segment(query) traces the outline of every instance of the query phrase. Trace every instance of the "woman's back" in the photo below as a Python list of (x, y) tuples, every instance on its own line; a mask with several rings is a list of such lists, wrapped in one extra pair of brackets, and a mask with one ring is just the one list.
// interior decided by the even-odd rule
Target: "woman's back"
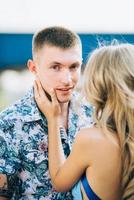
[[(91, 188), (97, 196), (104, 200), (119, 200), (120, 192), (120, 187), (121, 167), (121, 163), (120, 150), (117, 137), (113, 134), (108, 132), (109, 133), (103, 133), (101, 129), (97, 128), (91, 128), (89, 129), (83, 129), (81, 133), (80, 134), (81, 139), (85, 141), (85, 143), (87, 150), (87, 158), (89, 161), (89, 166), (86, 171), (86, 177)], [(86, 196), (83, 187), (82, 188), (84, 199), (86, 199)]]

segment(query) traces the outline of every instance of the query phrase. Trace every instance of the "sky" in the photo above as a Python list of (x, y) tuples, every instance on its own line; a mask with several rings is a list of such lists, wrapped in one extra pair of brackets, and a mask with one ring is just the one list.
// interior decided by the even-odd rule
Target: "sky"
[(0, 33), (5, 33), (9, 32), (18, 33), (32, 33), (42, 28), (49, 26), (57, 25), (64, 26), (78, 32), (85, 33), (134, 33), (134, 5), (133, 0), (65, 0), (6, 0), (0, 0)]

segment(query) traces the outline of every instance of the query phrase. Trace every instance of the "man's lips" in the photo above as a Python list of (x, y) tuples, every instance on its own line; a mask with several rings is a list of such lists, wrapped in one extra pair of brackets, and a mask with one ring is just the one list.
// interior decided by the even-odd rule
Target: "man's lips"
[(75, 87), (69, 87), (67, 88), (56, 88), (56, 90), (61, 91), (68, 91), (74, 88)]
[(69, 87), (67, 88), (56, 88), (56, 90), (63, 91), (68, 91), (73, 89), (75, 87)]

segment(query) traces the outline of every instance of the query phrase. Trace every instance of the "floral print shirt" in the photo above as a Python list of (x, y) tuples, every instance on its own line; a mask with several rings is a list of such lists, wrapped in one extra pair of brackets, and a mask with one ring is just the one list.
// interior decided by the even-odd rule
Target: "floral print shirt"
[[(8, 191), (5, 189), (0, 189), (0, 196), (4, 196), (12, 200), (71, 200), (72, 198), (71, 192), (64, 193), (60, 193), (56, 192), (52, 186), (50, 176), (48, 169), (48, 131), (46, 118), (42, 115), (37, 106), (33, 96), (33, 88), (20, 100), (5, 110), (0, 114), (0, 174), (7, 174)], [(92, 107), (84, 102), (82, 98), (79, 98), (79, 94), (74, 93), (70, 102), (69, 107), (68, 128), (67, 132), (63, 129), (61, 129), (61, 138), (64, 150), (66, 156), (69, 154), (75, 135), (81, 127), (90, 126), (92, 123)]]

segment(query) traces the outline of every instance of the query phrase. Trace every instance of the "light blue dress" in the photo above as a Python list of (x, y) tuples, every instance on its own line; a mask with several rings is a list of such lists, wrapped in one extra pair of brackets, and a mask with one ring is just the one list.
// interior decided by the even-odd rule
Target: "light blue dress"
[(82, 196), (80, 185), (81, 181), (78, 181), (75, 186), (74, 186), (72, 190), (73, 200), (82, 200), (83, 199)]

